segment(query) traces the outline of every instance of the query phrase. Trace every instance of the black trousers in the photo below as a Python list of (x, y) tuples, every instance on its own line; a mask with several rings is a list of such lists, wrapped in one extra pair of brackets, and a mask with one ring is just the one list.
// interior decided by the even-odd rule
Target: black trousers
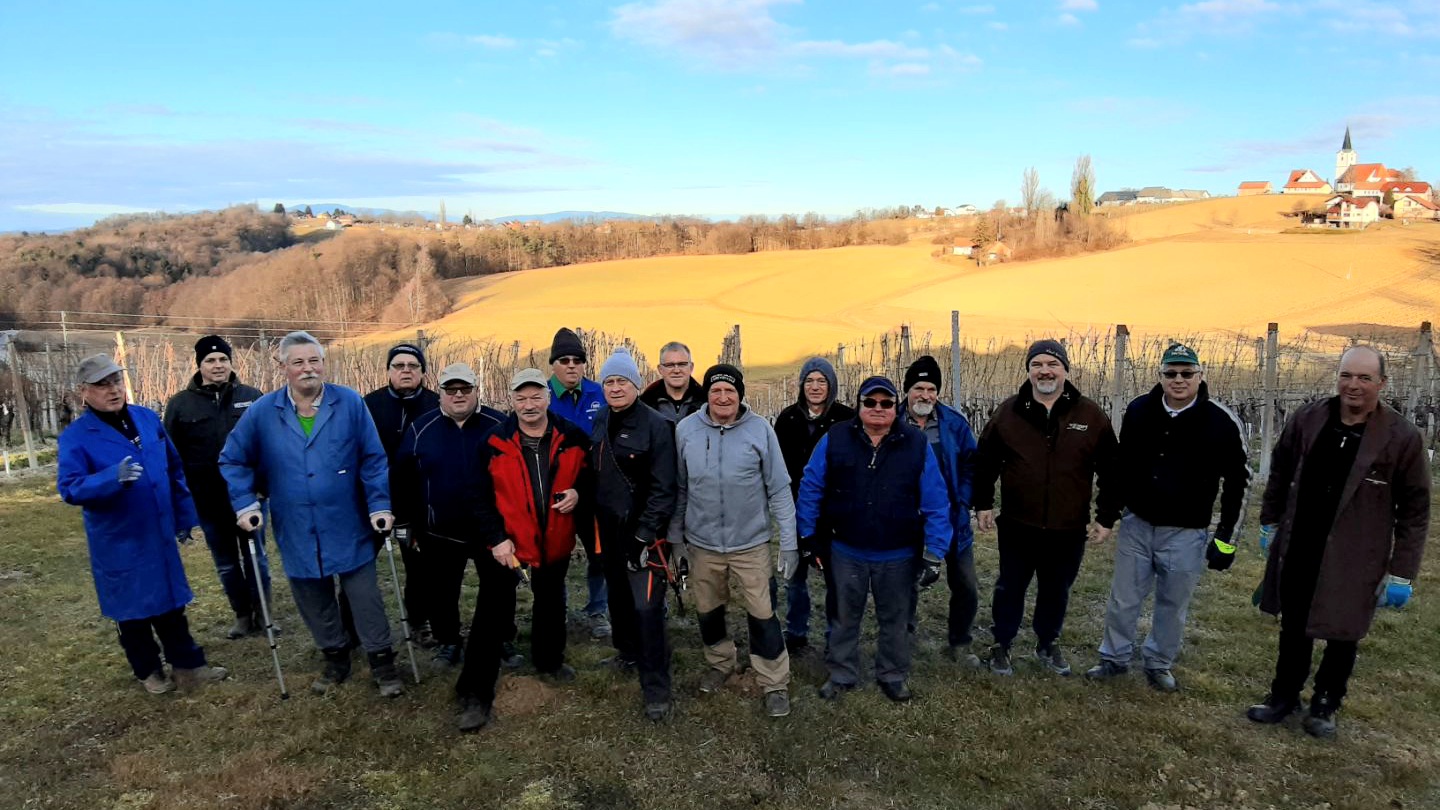
[[(413, 555), (418, 559), (413, 567), (407, 567), (406, 593), (408, 610), (412, 581), (409, 571), (420, 573), (419, 591), (428, 601), (426, 611), (436, 643), (457, 645), (461, 643), (460, 602), (465, 573), (473, 559), (484, 582), (483, 568), (488, 563), (494, 563), (494, 559), (489, 549), (442, 539), (426, 537), (421, 550)], [(499, 642), (513, 641), (516, 635), (514, 600), (511, 599), (508, 617), (502, 614), (493, 614), (486, 621), (496, 623), (499, 630)], [(418, 625), (412, 615), (410, 620), (413, 628)]]
[(204, 652), (191, 636), (183, 607), (157, 616), (117, 622), (118, 637), (135, 677), (141, 680), (162, 669), (161, 651), (173, 668), (192, 669), (206, 665)]
[(946, 556), (946, 577), (950, 593), (948, 619), (948, 643), (952, 646), (969, 645), (973, 639), (972, 632), (979, 604), (978, 582), (974, 561), (973, 544), (962, 551), (951, 550)]
[(486, 549), (475, 557), (479, 583), (476, 606), (469, 635), (464, 663), (456, 684), (456, 694), (463, 699), (477, 699), (486, 707), (493, 703), (500, 665), (500, 651), (505, 628), (513, 626), (518, 578), (514, 570), (500, 565)]
[(1032, 579), (1038, 581), (1033, 626), (1039, 647), (1047, 645), (1060, 636), (1068, 606), (1069, 595), (1083, 559), (1086, 537), (1085, 529), (1062, 531), (1037, 529), (1002, 518), (997, 521), (999, 553), (999, 572), (994, 589), (992, 609), (995, 642), (1008, 650), (1017, 634), (1023, 619), (1026, 594)]
[(644, 701), (648, 703), (669, 701), (671, 696), (671, 651), (665, 625), (665, 607), (668, 584), (662, 570), (649, 566), (638, 572), (629, 572), (620, 543), (634, 543), (634, 539), (617, 532), (618, 536), (601, 537), (605, 552), (601, 555), (609, 593), (609, 605), (613, 644), (619, 656), (636, 663)]
[[(1306, 626), (1318, 579), (1319, 562), (1306, 559), (1285, 567), (1281, 583), (1281, 626), (1275, 675), (1271, 688), (1273, 696), (1283, 700), (1297, 701), (1310, 674), (1313, 657), (1314, 639), (1307, 634)], [(1345, 695), (1357, 659), (1358, 641), (1327, 640), (1314, 681), (1314, 693), (1328, 695), (1338, 705)]]

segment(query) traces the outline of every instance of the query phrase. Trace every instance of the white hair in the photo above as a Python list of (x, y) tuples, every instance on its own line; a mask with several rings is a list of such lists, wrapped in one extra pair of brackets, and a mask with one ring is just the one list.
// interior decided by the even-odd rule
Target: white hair
[(277, 352), (281, 364), (287, 361), (289, 350), (295, 346), (306, 345), (314, 345), (322, 359), (326, 354), (323, 346), (317, 338), (305, 331), (295, 331), (287, 334), (280, 340)]

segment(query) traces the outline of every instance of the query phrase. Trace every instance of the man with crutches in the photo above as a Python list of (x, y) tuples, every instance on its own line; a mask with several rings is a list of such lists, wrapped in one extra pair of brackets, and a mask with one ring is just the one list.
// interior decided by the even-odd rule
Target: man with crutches
[(255, 484), (266, 481), (276, 540), (299, 613), (325, 657), (325, 668), (311, 689), (322, 694), (349, 677), (351, 668), (348, 637), (341, 620), (335, 585), (337, 578), (354, 611), (356, 628), (381, 695), (394, 698), (405, 691), (395, 664), (390, 628), (377, 576), (374, 532), (387, 533), (392, 527), (386, 456), (373, 422), (359, 395), (351, 389), (325, 383), (324, 348), (307, 332), (291, 332), (280, 341), (279, 354), (287, 385), (256, 400), (228, 437), (219, 459), (239, 527), (255, 532), (263, 522)]

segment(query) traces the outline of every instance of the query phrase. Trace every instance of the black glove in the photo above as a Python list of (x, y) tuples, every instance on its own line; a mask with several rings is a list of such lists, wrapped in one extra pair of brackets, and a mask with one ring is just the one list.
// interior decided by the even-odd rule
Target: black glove
[(1231, 567), (1234, 560), (1236, 547), (1232, 544), (1215, 536), (1209, 543), (1206, 550), (1206, 558), (1208, 566), (1211, 570), (1223, 571)]
[(922, 563), (918, 579), (918, 584), (921, 589), (927, 589), (940, 579), (942, 559), (927, 549), (922, 556)]
[(633, 573), (643, 571), (649, 561), (651, 544), (638, 536), (632, 540), (626, 555), (626, 565), (628, 570)]
[(413, 533), (408, 525), (402, 526), (398, 525), (393, 528), (393, 538), (397, 544), (406, 549), (414, 549), (414, 540), (418, 539), (418, 533)]
[(823, 559), (829, 555), (829, 543), (816, 534), (808, 537), (802, 537), (798, 539), (798, 547), (803, 565), (810, 566), (824, 570)]

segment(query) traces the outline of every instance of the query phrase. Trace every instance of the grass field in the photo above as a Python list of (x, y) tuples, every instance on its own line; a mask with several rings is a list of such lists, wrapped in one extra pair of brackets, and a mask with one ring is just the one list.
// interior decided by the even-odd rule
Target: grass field
[(718, 353), (721, 338), (733, 324), (741, 324), (747, 366), (793, 365), (805, 356), (911, 324), (916, 334), (948, 341), (951, 309), (961, 311), (966, 335), (1019, 342), (1028, 336), (1128, 324), (1137, 335), (1240, 331), (1263, 335), (1267, 322), (1279, 322), (1286, 336), (1343, 323), (1414, 327), (1440, 310), (1440, 223), (1397, 224), (1387, 221), (1363, 232), (1323, 238), (1315, 233), (1286, 234), (1295, 197), (1273, 195), (1209, 200), (1154, 208), (1122, 209), (1107, 215), (1134, 241), (1119, 249), (1070, 257), (981, 267), (936, 261), (928, 233), (907, 244), (725, 256), (666, 257), (568, 266), (450, 282), (454, 312), (423, 327), (433, 334), (546, 347), (558, 326), (580, 326), (633, 337), (648, 354), (672, 338), (689, 342), (702, 364)]
[[(320, 699), (304, 689), (317, 664), (282, 580), (276, 588), (284, 660), (294, 697), (279, 702), (264, 640), (223, 641), (228, 612), (203, 547), (183, 552), (197, 600), (190, 612), (193, 630), (214, 662), (233, 668), (235, 678), (194, 695), (147, 696), (130, 677), (110, 624), (97, 615), (78, 510), (58, 502), (51, 480), (36, 475), (0, 486), (0, 722), (0, 806), (19, 808), (706, 808), (1428, 808), (1440, 806), (1440, 673), (1435, 665), (1440, 607), (1433, 554), (1408, 608), (1383, 613), (1365, 642), (1335, 742), (1310, 740), (1296, 725), (1256, 728), (1243, 717), (1244, 708), (1267, 691), (1277, 626), (1249, 605), (1261, 567), (1249, 535), (1231, 572), (1206, 574), (1195, 598), (1185, 652), (1176, 670), (1184, 691), (1167, 697), (1146, 689), (1142, 675), (1105, 686), (1052, 677), (1020, 660), (1011, 680), (961, 670), (940, 655), (944, 587), (924, 595), (912, 703), (894, 706), (870, 686), (831, 706), (813, 696), (823, 674), (813, 657), (796, 662), (793, 715), (777, 722), (762, 717), (753, 685), (742, 679), (721, 695), (695, 696), (702, 660), (693, 617), (672, 616), (678, 710), (672, 720), (656, 727), (639, 717), (637, 683), (596, 668), (608, 649), (573, 637), (569, 656), (581, 674), (576, 684), (551, 689), (521, 671), (503, 678), (495, 725), (475, 736), (454, 733), (449, 677), (431, 677), (398, 700), (383, 703), (363, 679)], [(1093, 664), (1111, 563), (1108, 548), (1086, 559), (1063, 640), (1077, 669)], [(996, 568), (993, 534), (976, 539), (983, 594)], [(573, 574), (572, 605), (584, 586)]]

